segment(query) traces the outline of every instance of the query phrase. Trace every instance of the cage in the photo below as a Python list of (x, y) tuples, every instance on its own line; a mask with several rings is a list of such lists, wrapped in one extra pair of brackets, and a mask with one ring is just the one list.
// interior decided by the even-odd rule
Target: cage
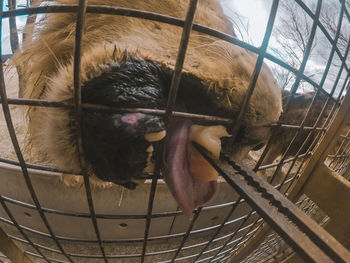
[[(147, 20), (180, 28), (182, 35), (176, 54), (169, 96), (169, 101), (175, 100), (190, 35), (194, 32), (209, 36), (246, 50), (256, 55), (246, 93), (237, 114), (233, 119), (178, 111), (170, 104), (161, 109), (105, 108), (83, 104), (77, 94), (72, 103), (23, 98), (20, 90), (23, 80), (16, 83), (20, 68), (10, 68), (6, 63), (6, 57), (2, 55), (0, 88), (3, 113), (1, 117), (2, 151), (0, 158), (1, 180), (0, 189), (0, 252), (0, 262), (208, 262), (299, 262), (303, 251), (290, 244), (288, 238), (275, 228), (273, 222), (264, 220), (269, 213), (283, 213), (282, 209), (266, 211), (258, 209), (222, 178), (218, 179), (218, 192), (211, 201), (196, 209), (191, 220), (184, 215), (160, 176), (160, 160), (153, 175), (142, 177), (145, 181), (132, 191), (116, 186), (99, 189), (91, 187), (87, 174), (83, 172), (79, 175), (83, 182), (80, 188), (68, 187), (62, 183), (61, 174), (71, 174), (60, 167), (29, 161), (23, 152), (26, 130), (24, 107), (34, 108), (57, 109), (66, 107), (94, 111), (155, 112), (161, 116), (179, 116), (208, 123), (229, 125), (235, 138), (238, 134), (265, 61), (280, 73), (287, 72), (292, 80), (290, 86), (284, 88), (283, 101), (284, 112), (277, 123), (270, 125), (270, 135), (264, 145), (252, 152), (244, 161), (248, 167), (295, 204), (306, 215), (332, 235), (339, 242), (335, 246), (345, 253), (335, 258), (333, 262), (346, 262), (346, 250), (350, 247), (349, 203), (350, 191), (349, 151), (350, 147), (349, 103), (349, 34), (343, 34), (349, 27), (349, 3), (345, 1), (331, 2), (336, 10), (336, 24), (331, 27), (321, 17), (328, 5), (319, 0), (312, 5), (310, 1), (271, 1), (265, 33), (261, 45), (257, 47), (219, 30), (196, 23), (194, 19), (198, 2), (194, 0), (186, 2), (185, 18), (121, 6), (91, 5), (82, 0), (77, 3), (68, 1), (65, 5), (49, 1), (39, 4), (35, 2), (19, 8), (14, 1), (8, 1), (8, 10), (1, 12), (2, 24), (7, 18), (13, 24), (16, 16), (27, 15), (27, 24), (33, 23), (39, 14), (76, 13), (74, 58), (72, 76), (78, 95), (80, 91), (79, 69), (81, 63), (81, 41), (84, 36), (84, 19), (87, 14), (105, 14), (143, 21)], [(270, 40), (276, 26), (274, 21), (281, 13), (282, 3), (293, 3), (310, 23), (304, 51), (297, 66), (270, 47)], [(317, 37), (326, 43), (322, 51), (325, 55), (326, 60), (318, 75), (309, 75), (314, 64), (310, 63), (314, 42)], [(12, 38), (21, 32), (15, 30), (12, 24)], [(236, 175), (245, 173), (232, 167)], [(260, 187), (266, 190), (268, 186), (259, 181)], [(310, 239), (318, 240), (317, 235)]]

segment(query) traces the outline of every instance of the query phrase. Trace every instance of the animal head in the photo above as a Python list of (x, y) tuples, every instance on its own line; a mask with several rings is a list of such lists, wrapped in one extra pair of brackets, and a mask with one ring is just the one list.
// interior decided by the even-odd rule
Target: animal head
[[(229, 135), (223, 126), (208, 127), (198, 126), (186, 119), (177, 118), (167, 126), (163, 116), (139, 112), (123, 113), (84, 110), (82, 114), (82, 140), (84, 156), (91, 176), (96, 176), (103, 181), (116, 183), (131, 189), (137, 187), (134, 178), (151, 169), (154, 144), (165, 137), (165, 155), (162, 173), (171, 191), (187, 215), (191, 214), (192, 210), (210, 199), (216, 191), (216, 177), (209, 173), (202, 177), (202, 171), (208, 168), (189, 144), (190, 140), (198, 140), (213, 152), (220, 153), (221, 138)], [(166, 103), (180, 39), (182, 28), (162, 23), (135, 18), (101, 14), (87, 14), (83, 36), (81, 64), (82, 102), (86, 104), (95, 104), (114, 107), (164, 109)], [(195, 31), (191, 33), (175, 110), (231, 118), (237, 116), (247, 90), (257, 57), (237, 46)], [(47, 14), (30, 43), (26, 43), (23, 52), (16, 57), (17, 64), (23, 67), (26, 81), (25, 98), (72, 102), (74, 98), (73, 69), (73, 55), (76, 14)], [(77, 145), (78, 128), (73, 108), (38, 108), (28, 110), (30, 143), (35, 153), (62, 169), (80, 172), (79, 152)], [(277, 121), (282, 110), (280, 92), (269, 69), (264, 64), (243, 121), (244, 127), (230, 151), (234, 154), (247, 147), (251, 149), (264, 140), (267, 132), (266, 126)], [(121, 0), (115, 1), (90, 0), (89, 4), (118, 6), (139, 9), (184, 18), (187, 10), (188, 1)], [(232, 25), (224, 15), (217, 1), (201, 0), (198, 4), (195, 22), (234, 35)], [(76, 4), (71, 0), (57, 0), (61, 4)]]

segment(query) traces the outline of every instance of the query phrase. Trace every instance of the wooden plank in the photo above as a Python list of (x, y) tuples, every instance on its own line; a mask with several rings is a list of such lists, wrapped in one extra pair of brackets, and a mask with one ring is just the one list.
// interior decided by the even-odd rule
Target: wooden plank
[(347, 248), (350, 249), (350, 182), (343, 177), (332, 171), (323, 164), (318, 166), (315, 171), (315, 175), (310, 178), (304, 188), (305, 194), (315, 202), (330, 218), (330, 219), (325, 228), (332, 235)]
[(331, 234), (349, 250), (350, 250), (350, 221), (347, 219), (336, 218), (338, 219), (330, 220), (325, 227), (326, 230)]
[(295, 253), (293, 253), (281, 262), (284, 263), (308, 263), (303, 260), (294, 252)]
[(0, 251), (5, 255), (14, 263), (33, 263), (16, 245), (13, 240), (9, 238), (5, 232), (0, 228)]
[(341, 219), (344, 221), (350, 222), (350, 182), (343, 177), (332, 171), (327, 167), (323, 163), (317, 167), (314, 175), (310, 178), (304, 188), (304, 193), (310, 198), (333, 220)]
[[(308, 262), (350, 262), (350, 252), (341, 245), (337, 240), (299, 209), (288, 199), (271, 185), (257, 175), (251, 170), (237, 163), (227, 155), (221, 153), (220, 160), (216, 159), (211, 153), (201, 146), (193, 142), (194, 146), (202, 155), (223, 177), (231, 187), (235, 189), (246, 201), (252, 208), (256, 210), (259, 214), (300, 256)], [(240, 175), (236, 175), (238, 171)], [(232, 168), (236, 171), (235, 173)]]

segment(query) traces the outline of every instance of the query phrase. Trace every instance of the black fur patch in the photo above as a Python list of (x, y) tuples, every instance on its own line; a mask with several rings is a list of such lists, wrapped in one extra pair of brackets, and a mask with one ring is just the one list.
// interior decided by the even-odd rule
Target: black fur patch
[[(94, 112), (84, 112), (83, 117), (83, 145), (85, 156), (97, 177), (104, 181), (107, 181), (122, 185), (129, 189), (133, 189), (137, 186), (133, 181), (134, 178), (142, 175), (143, 170), (147, 164), (146, 162), (148, 154), (146, 150), (151, 144), (144, 139), (144, 134), (152, 132), (157, 132), (165, 129), (164, 123), (161, 117), (146, 114), (136, 113), (128, 113), (122, 114), (116, 113)], [(84, 84), (82, 88), (82, 99), (84, 103), (121, 107), (163, 108), (165, 104), (164, 89), (160, 80), (159, 73), (159, 69), (155, 63), (138, 59), (111, 64), (108, 71), (93, 79)]]

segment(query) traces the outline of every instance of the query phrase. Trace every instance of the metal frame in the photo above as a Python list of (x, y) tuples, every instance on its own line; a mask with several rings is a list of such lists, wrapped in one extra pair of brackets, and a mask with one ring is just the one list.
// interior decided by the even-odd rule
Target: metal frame
[[(317, 90), (316, 94), (306, 116), (299, 125), (291, 125), (282, 121), (277, 126), (283, 129), (295, 129), (295, 135), (281, 161), (276, 164), (260, 166), (269, 149), (269, 143), (255, 167), (255, 171), (277, 167), (270, 183), (274, 184), (274, 179), (283, 165), (290, 164), (290, 168), (281, 183), (274, 186), (285, 193), (289, 191), (298, 178), (299, 173), (307, 162), (316, 143), (327, 129), (331, 118), (341, 103), (341, 97), (334, 98), (333, 95), (342, 74), (345, 70), (347, 76), (340, 93), (348, 89), (350, 70), (345, 60), (348, 56), (350, 44), (350, 39), (344, 56), (336, 46), (344, 16), (350, 22), (350, 16), (343, 0), (340, 6), (340, 13), (336, 35), (333, 39), (319, 20), (322, 1), (318, 0), (315, 14), (300, 0), (294, 0), (313, 20), (312, 32), (303, 61), (299, 69), (293, 68), (267, 51), (268, 44), (278, 9), (279, 0), (273, 1), (264, 38), (261, 47), (256, 47), (229, 35), (198, 24), (192, 24), (196, 9), (197, 0), (190, 0), (188, 12), (185, 20), (149, 12), (124, 8), (100, 6), (86, 6), (86, 1), (80, 0), (78, 6), (47, 6), (26, 8), (0, 13), (0, 31), (2, 19), (19, 15), (30, 14), (65, 12), (77, 13), (76, 38), (76, 44), (74, 58), (74, 76), (75, 100), (73, 104), (39, 100), (7, 98), (2, 63), (0, 58), (0, 89), (1, 101), (8, 128), (18, 160), (11, 160), (0, 157), (0, 162), (20, 166), (33, 201), (34, 205), (28, 204), (0, 195), (0, 203), (10, 219), (0, 218), (1, 222), (15, 227), (22, 237), (10, 236), (11, 240), (32, 246), (36, 252), (25, 251), (26, 255), (49, 262), (74, 262), (75, 258), (91, 258), (100, 259), (107, 263), (111, 259), (128, 259), (135, 258), (144, 263), (148, 257), (169, 254), (168, 260), (161, 262), (223, 262), (228, 259), (243, 247), (246, 241), (251, 239), (263, 226), (262, 220), (253, 209), (245, 216), (228, 221), (236, 209), (245, 202), (241, 197), (229, 203), (198, 209), (186, 232), (156, 237), (149, 237), (149, 230), (152, 219), (164, 217), (175, 217), (183, 213), (179, 211), (170, 211), (166, 213), (153, 213), (152, 208), (158, 180), (160, 176), (160, 158), (163, 147), (160, 143), (157, 148), (157, 161), (155, 174), (149, 177), (152, 181), (147, 214), (137, 215), (106, 215), (95, 213), (88, 176), (83, 170), (84, 183), (90, 210), (88, 214), (67, 212), (42, 207), (36, 195), (27, 168), (38, 170), (69, 173), (71, 172), (36, 164), (25, 163), (13, 126), (9, 109), (9, 105), (27, 105), (37, 107), (75, 107), (78, 123), (80, 119), (82, 111), (143, 112), (164, 115), (169, 123), (174, 115), (207, 123), (228, 124), (232, 126), (232, 135), (236, 135), (247, 108), (262, 66), (264, 59), (271, 61), (292, 72), (297, 76), (291, 92), (294, 97), (301, 80), (307, 82)], [(183, 27), (183, 31), (170, 91), (167, 106), (164, 110), (144, 109), (128, 109), (85, 104), (81, 103), (81, 89), (79, 76), (80, 66), (80, 46), (85, 13), (101, 13), (142, 18)], [(237, 119), (230, 119), (179, 112), (173, 111), (180, 79), (188, 41), (191, 30), (209, 35), (246, 49), (258, 56), (247, 93)], [(91, 219), (96, 236), (95, 240), (82, 240), (56, 236), (53, 231), (47, 219), (46, 215), (51, 213), (75, 217), (83, 217)], [(100, 235), (97, 222), (98, 218), (111, 219), (146, 219), (146, 225), (143, 239), (118, 240), (104, 240)], [(303, 73), (307, 62), (316, 29), (320, 30), (328, 40), (332, 47), (328, 62), (321, 81), (317, 83)], [(43, 233), (19, 225), (6, 204), (11, 204), (24, 207), (38, 211), (42, 221), (46, 227), (48, 233)], [(321, 91), (328, 97), (327, 101), (333, 104), (332, 112), (324, 125), (319, 128), (319, 122), (325, 107), (312, 127), (306, 127), (304, 123)], [(335, 154), (329, 156), (332, 160), (329, 166), (344, 176), (349, 173), (350, 151), (349, 131), (342, 139), (342, 143)], [(203, 211), (222, 208), (230, 208), (229, 212), (221, 223), (204, 229), (194, 230), (195, 223)], [(313, 134), (317, 134), (316, 138), (305, 155), (298, 152), (295, 157), (287, 159), (287, 152), (302, 130), (309, 131), (309, 137)], [(67, 253), (61, 242), (82, 242), (97, 244), (100, 250), (100, 254), (83, 255), (84, 254)], [(105, 252), (104, 243), (115, 244), (138, 244), (143, 247), (141, 253), (126, 255), (112, 255)], [(323, 88), (334, 54), (338, 55), (342, 63), (331, 92), (327, 93)], [(176, 249), (147, 252), (148, 243), (155, 241), (167, 241), (181, 238), (179, 245)], [(56, 245), (56, 249), (33, 242), (27, 233), (31, 233), (52, 239)], [(201, 233), (209, 233), (214, 231), (207, 241), (193, 245), (186, 245), (187, 239)], [(229, 234), (221, 232), (223, 228), (240, 221), (239, 227)], [(65, 260), (50, 258), (46, 257), (46, 251), (63, 255)], [(197, 253), (187, 256), (181, 256), (181, 251), (193, 251), (199, 249)], [(294, 176), (290, 176), (292, 168), (297, 170)], [(84, 159), (81, 157), (81, 164), (84, 169)], [(78, 148), (82, 156), (82, 146)], [(253, 218), (253, 223), (246, 223)]]

